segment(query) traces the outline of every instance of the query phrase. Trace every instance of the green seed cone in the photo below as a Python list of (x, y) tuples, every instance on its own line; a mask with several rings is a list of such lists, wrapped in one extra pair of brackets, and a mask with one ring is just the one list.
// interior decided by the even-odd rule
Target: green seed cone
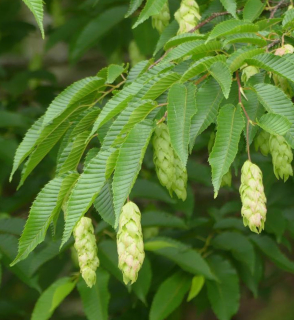
[(171, 192), (174, 177), (175, 173), (174, 160), (174, 152), (172, 147), (169, 133), (168, 128), (166, 124), (162, 123), (155, 128), (153, 139), (153, 144), (154, 152), (153, 161), (155, 165), (157, 176), (161, 184), (167, 188)]
[(164, 5), (160, 13), (156, 15), (152, 16), (152, 24), (153, 28), (157, 29), (159, 33), (162, 33), (165, 28), (169, 23), (170, 17), (170, 13), (168, 4), (168, 0)]
[(251, 162), (250, 161), (246, 161), (243, 166), (241, 172), (241, 185), (239, 189), (242, 203), (241, 213), (243, 217), (243, 222), (245, 226), (249, 226), (250, 230), (254, 232), (259, 233), (264, 229), (264, 224), (266, 220), (266, 197), (265, 197), (262, 179), (262, 173), (259, 167)]
[(123, 206), (119, 221), (119, 229), (117, 235), (117, 247), (119, 259), (119, 263), (118, 265), (123, 274), (123, 280), (126, 285), (130, 282), (133, 283), (137, 280), (138, 273), (143, 263), (145, 255), (144, 250), (143, 238), (141, 224), (141, 214), (139, 209), (136, 204), (132, 202), (129, 202)]
[(96, 282), (96, 270), (99, 265), (99, 261), (97, 255), (97, 248), (96, 241), (94, 233), (94, 229), (90, 218), (82, 217), (79, 221), (74, 229), (73, 233), (75, 240), (74, 246), (76, 250), (78, 255), (78, 259), (81, 273), (88, 287), (92, 287)]
[(270, 134), (267, 132), (263, 130), (255, 137), (254, 142), (255, 149), (256, 151), (260, 150), (261, 153), (265, 156), (267, 156), (268, 155), (270, 151), (269, 144)]
[(153, 159), (155, 166), (157, 175), (160, 183), (168, 189), (171, 195), (174, 191), (178, 198), (184, 200), (186, 199), (187, 195), (186, 189), (187, 185), (187, 174), (186, 169), (183, 168), (180, 159), (174, 151), (172, 147), (169, 133), (167, 125), (162, 123), (156, 127), (154, 134), (153, 141), (154, 155)]
[[(180, 7), (175, 13), (175, 18), (178, 22), (179, 26), (178, 34), (181, 34), (186, 33), (193, 29), (198, 23), (201, 18), (201, 16), (199, 12), (199, 7), (196, 1), (192, 0), (182, 0)], [(198, 29), (197, 32), (199, 32)]]
[(282, 178), (285, 182), (290, 177), (288, 176), (293, 176), (293, 171), (291, 163), (293, 159), (293, 154), (291, 148), (286, 141), (284, 137), (276, 135), (271, 135), (269, 141), (269, 146), (272, 157), (273, 166), (275, 175), (276, 175), (277, 179)]

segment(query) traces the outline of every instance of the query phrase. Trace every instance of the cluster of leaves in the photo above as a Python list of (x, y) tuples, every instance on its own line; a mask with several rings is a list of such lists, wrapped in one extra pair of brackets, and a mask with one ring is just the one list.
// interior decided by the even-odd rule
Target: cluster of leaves
[[(11, 268), (27, 285), (40, 290), (35, 271), (62, 251), (72, 246), (71, 233), (79, 219), (88, 212), (99, 222), (96, 229), (101, 267), (97, 270), (97, 284), (90, 290), (78, 275), (58, 279), (43, 292), (35, 307), (32, 319), (48, 319), (55, 309), (76, 285), (84, 305), (84, 311), (89, 319), (107, 319), (110, 296), (108, 282), (114, 283), (119, 290), (110, 290), (112, 299), (120, 299), (128, 295), (122, 284), (122, 277), (117, 267), (115, 232), (122, 207), (128, 197), (157, 200), (147, 204), (142, 201), (142, 225), (145, 230), (145, 248), (147, 255), (137, 282), (132, 287), (128, 299), (129, 307), (135, 298), (136, 306), (124, 315), (126, 319), (144, 317), (154, 320), (164, 319), (180, 305), (188, 292), (188, 300), (204, 308), (209, 304), (219, 320), (229, 319), (238, 311), (240, 296), (240, 279), (257, 297), (259, 284), (264, 276), (264, 263), (261, 252), (282, 269), (294, 273), (294, 264), (280, 250), (276, 241), (291, 249), (286, 230), (293, 236), (293, 220), (289, 212), (293, 182), (289, 181), (286, 188), (275, 182), (270, 159), (252, 153), (252, 160), (259, 164), (265, 174), (265, 187), (269, 202), (265, 234), (257, 236), (244, 229), (240, 216), (240, 199), (234, 195), (240, 183), (238, 177), (230, 190), (233, 199), (219, 209), (203, 206), (205, 210), (195, 209), (194, 201), (200, 202), (193, 182), (202, 183), (202, 189), (212, 190), (209, 167), (199, 163), (200, 156), (205, 156), (210, 133), (216, 129), (216, 137), (209, 159), (215, 196), (219, 193), (216, 204), (225, 201), (220, 188), (223, 176), (232, 168), (237, 174), (246, 157), (246, 145), (250, 147), (260, 127), (272, 134), (283, 135), (290, 146), (294, 149), (294, 110), (292, 101), (282, 90), (274, 85), (271, 74), (285, 78), (292, 85), (294, 79), (292, 55), (278, 56), (270, 52), (283, 42), (292, 44), (293, 9), (278, 8), (274, 16), (260, 0), (236, 1), (199, 1), (203, 21), (199, 33), (176, 34), (179, 26), (173, 20), (159, 37), (154, 54), (155, 59), (142, 61), (129, 70), (128, 66), (113, 64), (99, 71), (97, 75), (75, 82), (54, 99), (43, 116), (38, 119), (28, 131), (16, 152), (12, 174), (24, 163), (22, 168), (20, 186), (53, 147), (59, 143), (55, 176), (41, 191), (34, 202), (22, 234), (22, 221), (9, 218), (1, 220), (1, 253), (6, 267), (15, 255), (16, 237), (21, 234), (18, 253)], [(188, 171), (189, 180), (187, 201), (182, 202), (171, 199), (153, 176), (152, 151), (149, 144), (155, 126), (161, 121), (167, 121), (173, 148)], [(141, 11), (135, 26), (159, 13), (165, 1), (149, 0)], [(261, 70), (245, 83), (240, 81), (239, 74), (245, 66), (254, 66)], [(26, 1), (42, 27), (42, 2)], [(84, 26), (85, 38), (97, 26), (109, 20), (109, 14)], [(90, 42), (81, 39), (82, 45), (77, 44), (78, 57), (96, 41), (98, 37)], [(143, 1), (132, 1), (128, 13), (133, 14)], [(44, 238), (51, 224), (54, 240)], [(245, 124), (244, 109), (249, 119)], [(114, 306), (113, 315), (119, 311)], [(33, 251), (44, 240), (43, 244)]]

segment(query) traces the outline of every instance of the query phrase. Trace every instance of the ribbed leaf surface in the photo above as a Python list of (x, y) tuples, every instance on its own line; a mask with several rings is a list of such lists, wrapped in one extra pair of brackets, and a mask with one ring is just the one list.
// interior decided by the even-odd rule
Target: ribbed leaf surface
[(271, 72), (275, 73), (293, 82), (294, 82), (294, 73), (293, 71), (294, 67), (294, 63), (291, 62), (291, 60), (285, 58), (280, 56), (268, 53), (266, 54), (261, 54), (252, 58), (248, 59), (246, 59), (246, 61), (249, 65), (253, 65)]
[(129, 72), (127, 76), (127, 80), (126, 83), (128, 83), (132, 82), (138, 78), (144, 71), (146, 71), (149, 65), (149, 60), (143, 60), (136, 64)]
[(243, 19), (246, 20), (253, 21), (258, 18), (264, 9), (265, 5), (265, 3), (263, 3), (259, 0), (248, 0), (245, 5), (244, 9), (243, 10)]
[(51, 123), (51, 121), (59, 116), (63, 112), (68, 108), (77, 103), (92, 92), (97, 91), (104, 85), (105, 79), (98, 77), (90, 77), (83, 79), (74, 83), (67, 88), (55, 98), (48, 108), (45, 114), (43, 123), (43, 127)]
[(222, 89), (224, 95), (227, 100), (230, 92), (232, 81), (232, 75), (228, 66), (225, 62), (219, 61), (214, 63), (210, 66), (209, 72), (215, 79), (218, 82)]
[(115, 225), (117, 226), (120, 213), (125, 201), (130, 193), (139, 172), (141, 168), (141, 164), (148, 144), (153, 130), (153, 126), (151, 121), (146, 120), (143, 122), (138, 124), (131, 130), (122, 146), (121, 146), (113, 179), (113, 198), (115, 211), (116, 221)]
[(176, 20), (173, 20), (163, 31), (160, 36), (155, 49), (153, 55), (154, 56), (158, 53), (160, 49), (162, 49), (169, 39), (170, 39), (175, 36), (179, 28), (179, 26)]
[(113, 196), (111, 186), (111, 181), (107, 180), (97, 197), (94, 202), (94, 206), (97, 211), (104, 221), (111, 225), (114, 229), (115, 221), (115, 215), (113, 201)]
[(139, 8), (143, 1), (144, 0), (131, 0), (130, 3), (128, 11), (125, 16), (125, 17), (129, 17), (131, 15)]
[(190, 143), (189, 141), (190, 148), (190, 152), (194, 145), (196, 137), (204, 131), (216, 118), (219, 106), (224, 97), (223, 96), (222, 91), (216, 80), (210, 78), (199, 90), (196, 94), (197, 113), (192, 117), (190, 135)]
[(285, 138), (292, 148), (294, 148), (294, 107), (291, 101), (282, 90), (275, 86), (268, 84), (262, 83), (264, 84), (258, 84), (254, 86), (255, 89), (261, 104), (262, 104), (267, 111), (273, 113), (284, 116), (289, 120), (292, 125), (289, 131), (286, 133)]
[(52, 180), (41, 190), (31, 208), (30, 213), (23, 232), (19, 242), (18, 254), (12, 264), (12, 265), (26, 258), (35, 247), (44, 240), (47, 230), (55, 215), (57, 215), (61, 207), (65, 194), (78, 177), (78, 173), (73, 173), (62, 177), (57, 177)]
[(106, 180), (105, 176), (106, 170), (106, 165), (108, 157), (116, 150), (113, 149), (105, 151), (100, 151), (89, 163), (82, 174), (80, 176), (71, 193), (67, 204), (65, 224), (61, 247), (68, 240), (71, 234), (73, 229), (79, 220), (86, 212), (90, 207), (100, 191), (104, 185)]
[(159, 14), (164, 5), (167, 0), (147, 0), (146, 4), (140, 14), (136, 22), (133, 26), (133, 28), (135, 28), (146, 20), (151, 16)]
[(43, 20), (43, 1), (41, 0), (23, 0), (24, 2), (33, 14), (40, 29), (42, 36), (43, 40), (44, 39), (44, 35)]
[(205, 36), (201, 34), (185, 33), (184, 34), (180, 34), (173, 37), (169, 40), (168, 40), (164, 46), (164, 48), (166, 51), (171, 48), (179, 45), (183, 43), (184, 43), (197, 40), (200, 40)]
[(216, 55), (218, 56), (206, 57), (205, 57), (199, 60), (190, 66), (188, 70), (184, 73), (181, 79), (182, 84), (183, 83), (192, 78), (200, 74), (201, 73), (206, 71), (209, 70), (210, 66), (214, 63), (218, 61), (223, 61), (223, 63), (226, 59), (224, 55)]
[(244, 64), (246, 59), (250, 58), (264, 52), (264, 49), (260, 48), (251, 49), (251, 47), (247, 47), (249, 48), (243, 48), (239, 49), (232, 54), (228, 59), (227, 62), (230, 67), (231, 72), (235, 72), (237, 70)]
[(214, 187), (215, 197), (217, 196), (219, 189), (221, 184), (222, 178), (228, 171), (230, 167), (234, 160), (237, 153), (240, 136), (244, 126), (244, 121), (240, 105), (236, 108), (232, 105), (227, 105), (221, 108), (217, 120), (217, 132), (215, 142), (211, 153), (209, 157), (209, 162), (212, 168), (212, 182)]
[(237, 33), (248, 32), (257, 32), (258, 30), (258, 26), (252, 23), (249, 23), (245, 21), (232, 19), (230, 20), (224, 21), (216, 25), (210, 34), (207, 41), (220, 37), (224, 37), (224, 36)]
[(272, 134), (277, 135), (285, 135), (287, 132), (291, 127), (291, 122), (284, 116), (277, 114), (271, 113), (267, 113), (260, 118), (258, 122), (258, 125), (266, 131)]
[(227, 11), (235, 18), (237, 18), (236, 11), (237, 7), (236, 0), (220, 0), (226, 11)]
[(125, 68), (123, 66), (114, 64), (112, 64), (108, 66), (107, 71), (107, 83), (112, 83), (124, 72)]
[(231, 35), (230, 35), (226, 37), (224, 44), (243, 43), (249, 44), (247, 43), (249, 43), (257, 45), (262, 47), (266, 46), (267, 42), (262, 38), (254, 33), (239, 33)]
[(69, 127), (70, 123), (68, 122), (64, 122), (59, 126), (47, 137), (40, 143), (30, 156), (24, 166), (21, 176), (21, 180), (19, 184), (18, 189), (22, 185), (28, 176), (32, 171), (40, 162), (53, 147), (59, 140), (64, 134)]
[(196, 86), (190, 83), (187, 87), (183, 84), (175, 84), (170, 88), (168, 96), (168, 104), (167, 108), (168, 114), (168, 125), (171, 141), (173, 148), (181, 160), (183, 167), (186, 167), (188, 156), (188, 152), (189, 136), (192, 116), (196, 113), (196, 102), (195, 98), (196, 90)]
[(85, 114), (78, 122), (74, 127), (70, 135), (71, 139), (72, 138), (82, 133), (87, 130), (90, 130), (96, 119), (101, 111), (100, 108), (96, 107), (95, 107), (88, 110), (86, 110)]
[(283, 29), (287, 29), (288, 28), (293, 27), (294, 21), (294, 9), (293, 9), (286, 11), (286, 12), (282, 22)]
[(181, 44), (177, 47), (171, 50), (165, 57), (162, 61), (166, 61), (165, 62), (174, 60), (182, 58), (189, 55), (196, 54), (212, 52), (219, 50), (223, 47), (222, 46), (221, 42), (217, 41), (212, 41), (206, 44), (204, 40), (197, 40), (195, 41), (191, 41), (184, 43)]
[(27, 132), (24, 137), (24, 138), (18, 147), (14, 157), (13, 168), (10, 177), (10, 182), (12, 179), (13, 175), (20, 165), (30, 153), (32, 149), (35, 145), (39, 137), (39, 133), (42, 127), (42, 123), (44, 118), (43, 116), (37, 120), (36, 121)]

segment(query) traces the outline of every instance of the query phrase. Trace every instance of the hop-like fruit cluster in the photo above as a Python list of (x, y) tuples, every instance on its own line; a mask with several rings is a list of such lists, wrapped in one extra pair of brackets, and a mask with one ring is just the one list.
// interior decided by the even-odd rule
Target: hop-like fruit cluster
[(117, 235), (117, 247), (119, 259), (119, 263), (118, 265), (123, 274), (123, 280), (125, 284), (128, 284), (129, 282), (134, 283), (137, 279), (139, 271), (143, 263), (145, 255), (144, 250), (143, 238), (141, 224), (141, 214), (139, 209), (136, 204), (132, 202), (129, 202), (123, 206), (119, 221), (119, 229)]
[(162, 33), (165, 28), (169, 23), (170, 17), (170, 13), (168, 3), (168, 1), (166, 1), (160, 13), (156, 15), (152, 16), (152, 24), (153, 28), (157, 29), (159, 33)]
[(282, 178), (285, 182), (290, 177), (288, 176), (293, 176), (293, 171), (291, 163), (293, 159), (293, 154), (291, 148), (286, 141), (284, 137), (277, 135), (271, 135), (269, 141), (269, 147), (272, 157), (273, 166), (275, 175), (276, 175), (277, 179)]
[(270, 134), (267, 132), (263, 130), (256, 136), (255, 140), (254, 138), (254, 143), (255, 149), (256, 151), (260, 150), (261, 153), (265, 156), (267, 156), (268, 155), (270, 151), (269, 144)]
[(243, 222), (245, 226), (249, 226), (250, 230), (254, 232), (259, 233), (264, 229), (264, 225), (266, 218), (266, 198), (264, 193), (264, 189), (262, 179), (262, 173), (259, 167), (250, 161), (246, 161), (243, 165), (241, 172), (241, 180), (240, 193), (242, 205), (241, 213), (243, 217)]
[(186, 189), (187, 183), (187, 174), (186, 169), (183, 169), (181, 163), (180, 159), (174, 151), (172, 146), (168, 129), (167, 124), (162, 123), (156, 127), (153, 138), (153, 142), (154, 154), (153, 159), (155, 166), (157, 175), (160, 183), (168, 189), (171, 195), (174, 191), (178, 197), (184, 201), (187, 195)]
[(178, 22), (179, 26), (178, 34), (181, 34), (186, 33), (193, 29), (198, 23), (201, 18), (201, 16), (199, 12), (199, 7), (196, 1), (194, 0), (182, 0), (180, 7), (175, 13), (175, 18)]
[(97, 255), (97, 248), (96, 241), (94, 233), (94, 229), (90, 218), (82, 217), (79, 221), (74, 229), (73, 233), (75, 240), (74, 246), (76, 250), (78, 255), (78, 259), (81, 273), (88, 287), (92, 287), (96, 282), (96, 270), (99, 265), (99, 261)]

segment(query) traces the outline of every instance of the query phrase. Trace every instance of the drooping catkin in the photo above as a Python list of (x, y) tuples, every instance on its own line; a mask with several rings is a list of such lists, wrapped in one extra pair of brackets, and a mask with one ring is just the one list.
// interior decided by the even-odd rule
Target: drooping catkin
[(96, 282), (96, 270), (99, 265), (99, 260), (97, 256), (97, 248), (96, 241), (94, 233), (94, 230), (91, 219), (86, 217), (82, 217), (79, 221), (74, 229), (73, 233), (75, 240), (74, 246), (77, 252), (78, 256), (79, 265), (82, 276), (86, 283), (88, 287), (92, 287)]
[(247, 160), (242, 166), (241, 175), (241, 185), (239, 189), (242, 203), (241, 213), (243, 217), (243, 221), (244, 225), (249, 227), (252, 232), (260, 233), (264, 228), (264, 224), (266, 220), (266, 197), (264, 193), (264, 190), (262, 178), (262, 173), (259, 167), (251, 162), (252, 161)]
[(267, 132), (263, 130), (255, 137), (254, 142), (254, 146), (256, 151), (260, 150), (261, 153), (265, 156), (267, 156), (270, 152), (269, 144), (270, 134)]
[(152, 24), (153, 28), (157, 29), (159, 33), (162, 33), (165, 28), (169, 23), (170, 17), (170, 13), (169, 8), (168, 1), (166, 1), (160, 13), (156, 15), (152, 16)]
[(125, 284), (134, 283), (137, 279), (139, 270), (142, 266), (145, 257), (143, 239), (141, 224), (141, 214), (139, 209), (135, 203), (131, 202), (127, 202), (123, 207), (119, 220), (119, 229), (117, 235), (117, 247), (119, 259), (119, 263), (118, 265), (123, 274), (123, 280)]

